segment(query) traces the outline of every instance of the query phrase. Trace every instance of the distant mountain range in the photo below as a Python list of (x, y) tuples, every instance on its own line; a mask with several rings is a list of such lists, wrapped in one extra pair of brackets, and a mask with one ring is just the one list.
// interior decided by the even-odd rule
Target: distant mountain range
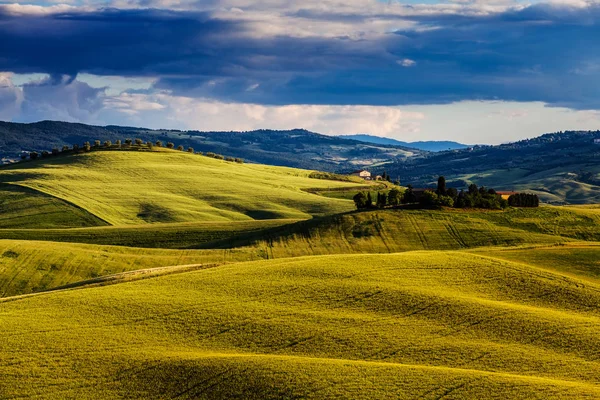
[(338, 135), (338, 137), (348, 139), (369, 143), (387, 145), (401, 146), (432, 152), (446, 151), (447, 150), (464, 149), (471, 146), (452, 141), (428, 141), (406, 142), (394, 139), (365, 134), (355, 134), (353, 135)]
[[(451, 187), (463, 188), (472, 183), (493, 187), (497, 189), (534, 191), (545, 201), (556, 203), (600, 203), (600, 142), (600, 131), (587, 132), (573, 131), (546, 134), (536, 138), (495, 146), (475, 146), (437, 152), (441, 147), (466, 146), (455, 142), (422, 142), (431, 144), (430, 151), (408, 147), (417, 145), (368, 135), (328, 136), (301, 129), (283, 131), (261, 130), (242, 132), (211, 132), (168, 130), (155, 130), (131, 127), (109, 126), (103, 127), (52, 121), (43, 121), (38, 123), (26, 124), (0, 122), (0, 156), (7, 162), (18, 158), (20, 151), (39, 151), (95, 140), (141, 139), (148, 141), (170, 142), (204, 152), (212, 152), (242, 158), (249, 162), (343, 173), (366, 167), (373, 173), (385, 172), (402, 183), (420, 187), (434, 185), (439, 175), (444, 175)], [(385, 141), (373, 144), (372, 140), (381, 140)]]
[(22, 151), (39, 151), (96, 140), (110, 141), (140, 138), (145, 141), (153, 141), (173, 142), (177, 146), (192, 147), (197, 151), (218, 153), (227, 156), (239, 157), (251, 162), (282, 166), (321, 170), (330, 172), (347, 171), (414, 157), (422, 156), (425, 152), (403, 146), (369, 143), (332, 136), (327, 136), (301, 129), (281, 131), (273, 130), (261, 130), (241, 132), (212, 132), (169, 130), (154, 130), (142, 128), (115, 126), (92, 126), (83, 124), (52, 121), (27, 124), (0, 122), (0, 155), (6, 162), (10, 159), (17, 159)]

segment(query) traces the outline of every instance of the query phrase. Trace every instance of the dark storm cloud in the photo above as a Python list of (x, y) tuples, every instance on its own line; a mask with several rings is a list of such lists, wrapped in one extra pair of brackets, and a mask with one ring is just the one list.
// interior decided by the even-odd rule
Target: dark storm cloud
[[(251, 35), (256, 26), (247, 22), (217, 19), (206, 13), (147, 10), (110, 10), (66, 13), (43, 16), (13, 16), (0, 13), (0, 70), (19, 72), (41, 72), (74, 76), (80, 72), (109, 75), (158, 77), (156, 88), (170, 90), (177, 94), (230, 101), (266, 104), (356, 104), (385, 105), (446, 103), (463, 100), (489, 100), (542, 101), (554, 105), (582, 109), (600, 109), (600, 10), (597, 5), (584, 8), (539, 4), (522, 9), (482, 15), (411, 12), (401, 16), (367, 16), (371, 18), (415, 22), (419, 28), (363, 38), (333, 37), (316, 33), (310, 37)], [(302, 11), (291, 15), (297, 24), (307, 23), (312, 19), (335, 22), (361, 21), (368, 17), (355, 14), (340, 15)]]

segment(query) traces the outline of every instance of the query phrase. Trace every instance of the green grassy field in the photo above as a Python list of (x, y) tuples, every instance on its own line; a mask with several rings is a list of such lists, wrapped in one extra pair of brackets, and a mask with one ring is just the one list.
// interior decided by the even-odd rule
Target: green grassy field
[(60, 199), (23, 187), (12, 185), (0, 185), (0, 229), (33, 228), (55, 228), (86, 227), (108, 225), (104, 221), (86, 211)]
[(600, 365), (598, 361), (600, 317), (600, 285), (525, 265), (461, 252), (411, 252), (395, 255), (325, 256), (243, 263), (97, 288), (78, 289), (37, 295), (0, 303), (0, 358), (3, 364), (0, 397), (57, 398), (318, 398), (330, 397), (375, 398), (595, 398), (600, 396)]
[[(577, 245), (577, 236), (596, 238), (600, 226), (583, 222), (570, 212), (551, 208), (535, 210), (511, 210), (503, 212), (476, 211), (464, 212), (408, 210), (389, 210), (352, 213), (305, 221), (282, 220), (168, 224), (155, 224), (132, 227), (108, 227), (73, 229), (0, 230), (0, 237), (11, 237), (0, 241), (0, 252), (13, 256), (0, 257), (0, 287), (5, 292), (1, 296), (29, 293), (104, 275), (146, 268), (195, 263), (218, 263), (329, 254), (391, 253), (421, 250), (486, 249), (482, 251), (501, 250), (501, 254), (509, 254), (506, 250), (530, 246), (557, 246), (558, 254), (569, 243)], [(67, 242), (87, 242), (88, 247)], [(115, 247), (106, 245), (124, 245), (137, 247)], [(562, 232), (565, 236), (550, 233), (556, 231)], [(580, 268), (577, 263), (571, 269)], [(559, 215), (553, 219), (549, 215)]]
[(127, 271), (176, 265), (221, 263), (239, 260), (260, 259), (256, 254), (249, 251), (225, 250), (203, 251), (181, 250), (147, 249), (33, 241), (18, 241), (0, 240), (0, 297), (5, 297), (41, 291), (76, 282)]
[(229, 221), (150, 224), (127, 226), (112, 226), (85, 228), (61, 229), (0, 229), (0, 239), (33, 240), (80, 243), (152, 248), (186, 249), (191, 248), (210, 248), (212, 242), (227, 243), (242, 234), (251, 235), (260, 235), (262, 231), (284, 225), (292, 224), (298, 220), (279, 219), (269, 220)]
[(327, 215), (351, 210), (354, 206), (351, 202), (308, 193), (302, 190), (307, 188), (352, 187), (359, 184), (308, 178), (311, 171), (251, 164), (239, 164), (197, 155), (164, 149), (164, 151), (143, 152), (121, 151), (98, 151), (66, 157), (60, 157), (25, 163), (0, 169), (0, 182), (19, 184), (67, 201), (114, 225), (121, 225), (164, 222), (220, 221), (253, 220), (287, 218), (304, 219), (316, 215)]
[(75, 156), (57, 157), (0, 168), (0, 244), (0, 399), (195, 398), (302, 398), (545, 399), (600, 398), (600, 213), (597, 206), (541, 207), (536, 209), (478, 210), (373, 210), (356, 213), (349, 195), (365, 183), (309, 179), (310, 171), (233, 163), (167, 150), (152, 152), (99, 151)]

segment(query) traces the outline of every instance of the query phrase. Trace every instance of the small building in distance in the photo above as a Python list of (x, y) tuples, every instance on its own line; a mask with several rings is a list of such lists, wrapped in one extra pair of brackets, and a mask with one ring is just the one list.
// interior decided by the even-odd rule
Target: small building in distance
[(594, 139), (594, 144), (599, 145), (600, 145), (600, 138), (596, 139)]
[(371, 173), (368, 171), (363, 169), (361, 170), (355, 171), (350, 175), (357, 176), (366, 180), (370, 180), (371, 178)]

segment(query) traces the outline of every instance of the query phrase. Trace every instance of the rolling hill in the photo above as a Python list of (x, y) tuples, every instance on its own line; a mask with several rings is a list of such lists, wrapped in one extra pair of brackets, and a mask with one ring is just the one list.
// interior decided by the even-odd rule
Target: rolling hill
[[(549, 249), (534, 254), (559, 253), (565, 256), (548, 260), (547, 266), (556, 268), (563, 273), (586, 271), (593, 276), (600, 276), (595, 258), (600, 250), (592, 245), (600, 240), (600, 214), (591, 219), (587, 215), (554, 207), (544, 207), (537, 210), (512, 210), (501, 212), (470, 211), (470, 212), (386, 210), (344, 214), (305, 221), (281, 220), (171, 224), (150, 224), (132, 227), (126, 226), (66, 229), (0, 229), (0, 268), (0, 297), (26, 294), (127, 271), (190, 264), (224, 264), (233, 262), (333, 254), (382, 254), (423, 250), (444, 250), (467, 249), (484, 254), (494, 253), (499, 258), (518, 261), (522, 255), (524, 261), (537, 260), (521, 250), (531, 248)], [(591, 247), (587, 253), (580, 251), (580, 246)]]
[(533, 209), (479, 210), (423, 210), (395, 209), (356, 211), (347, 193), (388, 188), (383, 184), (325, 179), (342, 177), (306, 170), (230, 162), (176, 150), (135, 148), (97, 149), (88, 153), (55, 155), (0, 168), (0, 398), (81, 399), (112, 398), (182, 399), (257, 398), (512, 398), (600, 398), (599, 336), (600, 320), (600, 212), (597, 206), (545, 206)]
[(87, 141), (111, 141), (140, 138), (146, 141), (157, 141), (170, 142), (187, 147), (193, 147), (196, 151), (211, 152), (242, 158), (250, 162), (334, 172), (342, 170), (350, 170), (380, 162), (388, 162), (394, 159), (402, 159), (421, 155), (422, 151), (404, 146), (379, 145), (319, 134), (302, 129), (284, 131), (274, 130), (262, 130), (242, 132), (212, 132), (169, 130), (154, 130), (142, 128), (111, 126), (102, 127), (54, 121), (45, 121), (29, 124), (0, 122), (0, 158), (16, 158), (21, 151), (42, 151), (66, 145), (80, 144)]
[(61, 291), (0, 302), (0, 357), (4, 366), (0, 381), (0, 396), (4, 398), (281, 398), (379, 398), (391, 396), (395, 398), (594, 398), (600, 396), (598, 359), (600, 318), (598, 310), (600, 287), (598, 282), (584, 281), (528, 265), (460, 252), (411, 252), (395, 255), (354, 255), (307, 257), (236, 264), (107, 286)]
[(240, 164), (163, 148), (153, 151), (101, 151), (50, 158), (17, 164), (0, 169), (0, 182), (19, 185), (54, 197), (85, 210), (112, 225), (126, 225), (161, 222), (218, 221), (234, 221), (287, 218), (301, 219), (352, 210), (353, 206), (351, 202), (308, 193), (305, 189), (357, 187), (357, 183), (309, 178), (311, 171), (251, 164)]
[(390, 138), (364, 134), (355, 134), (353, 135), (337, 135), (341, 138), (355, 140), (368, 143), (398, 146), (402, 146), (421, 150), (429, 152), (436, 152), (449, 150), (464, 149), (471, 147), (471, 146), (452, 141), (424, 141), (406, 142)]
[(464, 150), (457, 150), (428, 154), (422, 157), (381, 166), (392, 176), (400, 176), (403, 184), (411, 184), (418, 187), (431, 185), (441, 175), (445, 176), (450, 185), (462, 189), (472, 183), (494, 187), (499, 190), (526, 190), (538, 194), (542, 200), (556, 204), (569, 203), (573, 204), (596, 203), (600, 201), (600, 146), (593, 141), (600, 138), (600, 131), (590, 132), (568, 131), (544, 135), (531, 139), (495, 146), (477, 146)]

